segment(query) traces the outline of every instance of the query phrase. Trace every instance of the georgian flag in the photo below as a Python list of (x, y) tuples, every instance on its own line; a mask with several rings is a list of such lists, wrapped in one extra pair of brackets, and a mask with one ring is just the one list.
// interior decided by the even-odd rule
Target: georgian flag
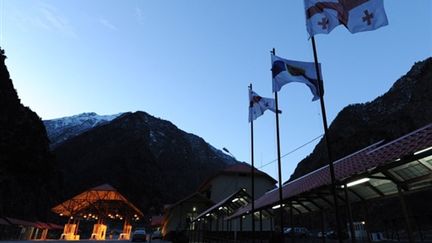
[[(276, 112), (276, 107), (275, 100), (270, 98), (265, 98), (260, 96), (256, 93), (250, 89), (249, 90), (249, 122), (250, 122), (256, 119), (264, 113), (267, 109)], [(281, 111), (278, 112), (281, 113)]]
[[(293, 82), (298, 82), (303, 83), (307, 85), (311, 91), (313, 95), (312, 101), (318, 100), (320, 97), (320, 93), (318, 89), (318, 81), (315, 66), (315, 64), (311, 62), (304, 62), (288, 60), (282, 58), (275, 55), (271, 54), (272, 68), (271, 67), (272, 74), (272, 78), (273, 92), (279, 92), (283, 85)], [(319, 87), (323, 95), (323, 85), (321, 80)], [(320, 76), (322, 81), (322, 75), (320, 71)], [(321, 66), (319, 63), (319, 68), (321, 71)]]
[(328, 34), (337, 26), (341, 24), (345, 26), (351, 33), (355, 33), (365, 31), (369, 31), (377, 29), (388, 24), (386, 13), (385, 13), (383, 0), (304, 0), (306, 16), (307, 31), (311, 37), (317, 34)]

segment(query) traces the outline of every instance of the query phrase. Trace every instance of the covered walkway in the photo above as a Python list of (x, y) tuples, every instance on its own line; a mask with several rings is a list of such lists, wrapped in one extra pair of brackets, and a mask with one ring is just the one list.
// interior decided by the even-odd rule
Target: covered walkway
[[(337, 194), (339, 207), (347, 209), (345, 215), (349, 224), (347, 234), (355, 235), (359, 238), (371, 239), (372, 236), (368, 230), (368, 206), (369, 202), (391, 197), (397, 197), (400, 204), (400, 220), (404, 221), (405, 229), (405, 238), (414, 243), (413, 227), (405, 200), (406, 194), (432, 189), (432, 124), (429, 125), (390, 142), (380, 141), (334, 162), (335, 175), (337, 180)], [(284, 226), (299, 226), (294, 224), (293, 217), (305, 216), (308, 214), (321, 215), (322, 219), (321, 230), (325, 231), (323, 212), (331, 212), (334, 204), (330, 191), (331, 184), (329, 166), (325, 166), (283, 185), (284, 215)], [(278, 189), (274, 189), (255, 201), (255, 211), (260, 212), (264, 210), (277, 211), (279, 204)], [(241, 208), (225, 220), (231, 220), (251, 214), (251, 204)], [(357, 218), (353, 218), (351, 204), (362, 204), (365, 211), (361, 221)], [(360, 222), (360, 229), (370, 235), (359, 235), (357, 227)]]

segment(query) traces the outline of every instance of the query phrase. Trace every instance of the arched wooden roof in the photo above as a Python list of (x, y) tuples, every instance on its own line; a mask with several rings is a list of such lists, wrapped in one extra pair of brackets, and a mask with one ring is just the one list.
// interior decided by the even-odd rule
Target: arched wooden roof
[(121, 207), (129, 209), (134, 214), (142, 216), (142, 212), (115, 189), (115, 188), (108, 184), (105, 184), (92, 188), (82, 193), (77, 195), (70, 199), (56, 206), (51, 209), (54, 213), (61, 214), (65, 216), (72, 216), (84, 211), (88, 209), (98, 209), (102, 205), (106, 206), (109, 204), (115, 204)]

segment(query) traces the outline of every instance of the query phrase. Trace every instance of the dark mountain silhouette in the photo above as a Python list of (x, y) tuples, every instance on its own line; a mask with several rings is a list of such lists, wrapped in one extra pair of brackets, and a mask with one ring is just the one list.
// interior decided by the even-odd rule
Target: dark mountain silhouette
[(16, 91), (13, 86), (9, 73), (5, 64), (6, 57), (3, 50), (0, 48), (0, 141), (0, 216), (20, 217), (30, 219), (45, 219), (56, 196), (60, 185), (59, 175), (56, 171), (55, 164), (52, 156), (49, 151), (49, 143), (43, 123), (36, 113), (29, 108), (22, 105)]
[[(367, 103), (350, 105), (344, 108), (337, 116), (331, 124), (329, 128), (329, 137), (334, 160), (341, 158), (380, 140), (392, 140), (397, 138), (432, 122), (432, 57), (415, 64), (408, 73), (395, 82), (388, 92), (372, 101)], [(292, 180), (321, 167), (327, 164), (328, 159), (324, 140), (322, 138), (311, 154), (302, 160), (298, 165), (290, 179)]]
[(91, 187), (106, 183), (111, 184), (138, 206), (145, 211), (150, 208), (161, 210), (164, 204), (174, 202), (193, 192), (206, 177), (230, 164), (237, 163), (233, 158), (224, 154), (207, 143), (201, 138), (183, 131), (179, 129), (170, 122), (156, 118), (144, 112), (125, 113), (108, 123), (96, 127), (72, 138), (57, 146), (54, 150), (58, 163), (64, 173), (66, 196), (71, 196)]

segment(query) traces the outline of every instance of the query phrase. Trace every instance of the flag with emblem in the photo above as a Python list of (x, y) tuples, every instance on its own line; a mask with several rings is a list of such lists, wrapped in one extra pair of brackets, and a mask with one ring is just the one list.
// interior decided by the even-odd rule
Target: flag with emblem
[[(256, 119), (263, 114), (266, 110), (270, 110), (274, 112), (276, 112), (276, 107), (275, 100), (270, 98), (265, 98), (260, 96), (256, 93), (253, 90), (249, 89), (249, 122), (250, 122)], [(281, 111), (278, 112), (281, 113)]]
[(377, 29), (388, 24), (386, 13), (385, 13), (383, 0), (304, 0), (305, 6), (307, 31), (311, 37), (317, 34), (329, 34), (334, 28), (340, 24), (344, 25), (351, 33), (355, 33), (365, 31), (369, 31)]
[[(279, 92), (283, 85), (293, 82), (298, 82), (303, 83), (307, 85), (311, 91), (313, 95), (312, 101), (318, 100), (320, 98), (320, 94), (318, 86), (323, 94), (323, 86), (321, 81), (319, 86), (314, 62), (304, 62), (288, 60), (277, 56), (272, 54), (271, 56), (272, 66), (271, 70), (272, 72), (272, 80), (273, 92)], [(321, 69), (321, 65), (319, 63), (319, 69)], [(321, 72), (320, 77), (322, 78)]]

